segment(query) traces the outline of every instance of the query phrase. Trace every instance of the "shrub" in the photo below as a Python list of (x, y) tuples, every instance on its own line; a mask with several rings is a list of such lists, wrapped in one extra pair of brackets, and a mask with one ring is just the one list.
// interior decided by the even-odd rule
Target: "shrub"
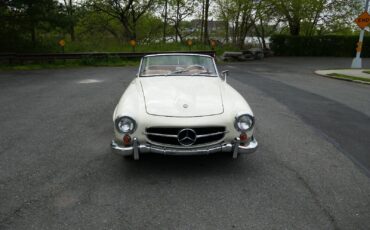
[[(354, 57), (356, 45), (358, 41), (358, 36), (342, 36), (338, 35), (316, 36), (301, 36), (279, 35), (274, 35), (270, 38), (272, 42), (271, 47), (275, 55), (280, 56), (327, 56), (350, 57)], [(362, 57), (370, 57), (370, 37), (364, 37), (364, 40), (362, 50)]]

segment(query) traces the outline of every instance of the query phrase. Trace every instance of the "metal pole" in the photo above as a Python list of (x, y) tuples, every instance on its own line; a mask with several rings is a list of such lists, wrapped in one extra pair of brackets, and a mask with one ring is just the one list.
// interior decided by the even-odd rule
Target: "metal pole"
[[(360, 47), (357, 51), (356, 53), (356, 57), (353, 59), (352, 63), (351, 68), (362, 68), (361, 50), (364, 34), (365, 30), (363, 28), (360, 33), (359, 39), (359, 43), (358, 43)], [(366, 0), (365, 7), (365, 12), (369, 11), (368, 10), (369, 4), (369, 0)]]

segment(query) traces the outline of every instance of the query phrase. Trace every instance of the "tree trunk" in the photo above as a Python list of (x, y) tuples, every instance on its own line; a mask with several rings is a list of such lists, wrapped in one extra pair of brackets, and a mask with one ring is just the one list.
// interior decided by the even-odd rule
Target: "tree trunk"
[(293, 21), (289, 21), (289, 26), (290, 34), (293, 36), (298, 36), (300, 33), (300, 22), (299, 20), (295, 20)]
[(246, 34), (247, 20), (246, 12), (247, 11), (243, 10), (241, 24), (240, 23), (240, 28), (238, 36), (238, 45), (240, 49), (242, 49), (244, 45), (245, 35)]
[(260, 36), (262, 41), (262, 45), (263, 47), (261, 48), (265, 49), (268, 47), (266, 47), (265, 34), (265, 29), (264, 29), (262, 17), (260, 19), (261, 32), (261, 36)]
[(73, 1), (71, 0), (68, 1), (68, 4), (66, 0), (64, 0), (64, 2), (66, 9), (68, 15), (70, 19), (69, 22), (68, 31), (70, 35), (71, 39), (71, 41), (74, 41), (75, 39), (75, 32), (74, 28), (75, 22), (73, 18)]
[(178, 42), (178, 37), (182, 38), (181, 37), (179, 32), (179, 25), (180, 27), (179, 23), (181, 22), (179, 22), (180, 6), (180, 0), (177, 0), (176, 18), (175, 26), (176, 34), (176, 42)]
[(232, 41), (235, 46), (237, 44), (237, 40), (239, 28), (239, 19), (240, 15), (241, 3), (239, 3), (238, 8), (238, 9), (235, 19), (235, 25), (233, 31), (233, 36)]
[(137, 39), (137, 35), (135, 30), (132, 35), (132, 39), (136, 41)]
[(202, 0), (202, 9), (201, 22), (200, 37), (200, 42), (203, 43), (203, 39), (204, 23), (204, 15), (205, 5), (204, 0)]
[(178, 36), (181, 43), (182, 41), (183, 43), (183, 38), (179, 30), (179, 27), (176, 28), (177, 35), (175, 36)]
[(208, 22), (209, 8), (210, 4), (209, 0), (205, 0), (205, 5), (204, 22), (204, 43), (207, 44), (209, 43), (209, 37), (208, 26)]
[(168, 11), (167, 8), (168, 4), (168, 0), (165, 0), (165, 9), (164, 18), (163, 33), (163, 43), (166, 43), (166, 31)]
[(136, 39), (136, 33), (135, 35), (133, 31), (130, 27), (128, 23), (128, 21), (125, 17), (121, 16), (120, 19), (121, 25), (122, 25), (124, 30), (124, 34), (123, 37), (128, 41), (132, 39)]
[(236, 31), (235, 26), (237, 25), (233, 24), (232, 27), (231, 35), (232, 35), (231, 39), (231, 43), (234, 44), (235, 44), (236, 41), (235, 32)]
[(239, 21), (237, 18), (237, 22), (236, 20), (235, 25), (233, 31), (233, 36), (232, 41), (235, 46), (237, 42), (238, 31), (239, 29)]
[(314, 34), (315, 30), (319, 17), (319, 12), (316, 12), (315, 16), (307, 32), (306, 31), (306, 36), (312, 36)]
[(75, 42), (75, 34), (74, 25), (71, 25), (70, 28), (70, 35), (72, 43), (74, 40)]
[(32, 22), (31, 34), (31, 38), (33, 46), (34, 48), (36, 45), (36, 29), (33, 23)]
[(227, 19), (225, 22), (225, 43), (229, 43), (229, 23)]

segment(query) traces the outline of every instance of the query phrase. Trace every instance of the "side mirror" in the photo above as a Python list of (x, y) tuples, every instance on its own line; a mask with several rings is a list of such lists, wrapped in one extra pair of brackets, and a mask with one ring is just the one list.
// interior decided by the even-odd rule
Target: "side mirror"
[(223, 76), (225, 83), (229, 74), (229, 70), (225, 70), (221, 72), (222, 78)]

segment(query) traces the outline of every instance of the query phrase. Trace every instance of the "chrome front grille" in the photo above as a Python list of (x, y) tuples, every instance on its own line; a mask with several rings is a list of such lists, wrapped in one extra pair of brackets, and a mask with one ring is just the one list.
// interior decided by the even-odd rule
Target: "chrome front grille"
[[(163, 127), (153, 127), (147, 128), (145, 134), (150, 141), (154, 143), (169, 145), (180, 146), (193, 146), (206, 144), (210, 143), (214, 143), (220, 141), (224, 138), (226, 131), (225, 127), (221, 127), (196, 127), (192, 128), (184, 127), (169, 128)], [(189, 134), (189, 140), (180, 141), (182, 139), (186, 139)], [(189, 141), (194, 138), (194, 141)]]

